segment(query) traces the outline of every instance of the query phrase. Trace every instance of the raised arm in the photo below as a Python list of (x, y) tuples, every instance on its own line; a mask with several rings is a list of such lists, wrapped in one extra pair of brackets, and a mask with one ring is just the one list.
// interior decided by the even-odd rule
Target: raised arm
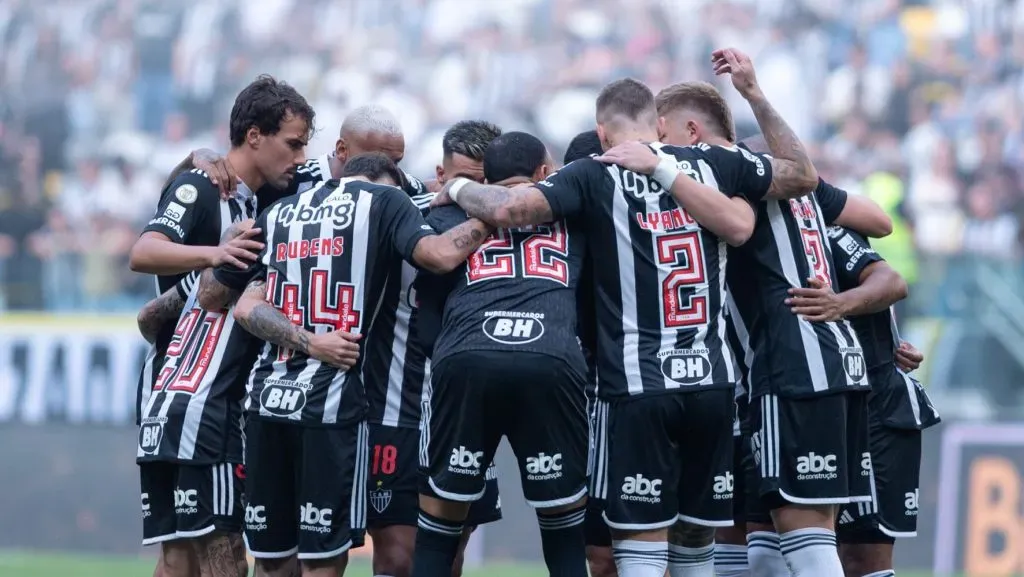
[(767, 197), (777, 199), (794, 198), (805, 195), (814, 189), (818, 180), (818, 174), (803, 144), (794, 132), (766, 98), (758, 83), (751, 59), (735, 47), (713, 51), (712, 60), (716, 75), (730, 74), (734, 87), (748, 102), (762, 132), (768, 149), (772, 155), (772, 183)]
[(236, 320), (244, 329), (256, 337), (285, 349), (295, 350), (333, 366), (347, 370), (355, 364), (359, 355), (358, 335), (337, 331), (321, 334), (316, 334), (294, 324), (280, 311), (265, 300), (266, 292), (266, 280), (256, 279), (251, 282), (238, 300), (233, 313)]

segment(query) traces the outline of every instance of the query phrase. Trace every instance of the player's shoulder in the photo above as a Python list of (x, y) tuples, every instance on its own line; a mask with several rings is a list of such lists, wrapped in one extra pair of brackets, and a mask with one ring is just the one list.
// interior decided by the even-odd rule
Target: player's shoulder
[(848, 254), (853, 255), (859, 251), (863, 251), (873, 253), (874, 251), (871, 247), (868, 239), (856, 231), (842, 226), (829, 226), (826, 232), (832, 244), (838, 247)]
[(607, 174), (606, 165), (596, 159), (596, 155), (589, 156), (577, 159), (567, 164), (555, 171), (547, 175), (545, 179), (536, 183), (539, 187), (553, 187), (552, 179), (569, 177), (581, 180), (592, 178), (599, 178)]
[(192, 205), (198, 202), (210, 202), (219, 200), (219, 189), (212, 181), (208, 174), (200, 169), (194, 168), (178, 175), (172, 180), (165, 191), (165, 196), (183, 205)]
[(401, 187), (410, 197), (414, 197), (428, 193), (427, 187), (423, 181), (412, 175), (403, 169), (400, 169), (403, 180)]
[(431, 210), (426, 218), (426, 222), (438, 233), (442, 233), (470, 219), (463, 209), (457, 205), (452, 204), (438, 207)]

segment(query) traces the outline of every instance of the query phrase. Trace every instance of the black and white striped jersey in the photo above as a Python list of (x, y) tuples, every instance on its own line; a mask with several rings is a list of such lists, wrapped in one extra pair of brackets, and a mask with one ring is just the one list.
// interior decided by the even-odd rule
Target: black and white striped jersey
[[(401, 281), (388, 283), (379, 312), (369, 332), (364, 350), (363, 377), (369, 405), (368, 422), (392, 427), (419, 428), (422, 404), (424, 400), (424, 382), (429, 371), (430, 361), (419, 340), (415, 336), (418, 329), (419, 305), (414, 285), (417, 269), (396, 256), (390, 276)], [(425, 216), (435, 195), (427, 192), (420, 182), (419, 189), (412, 185), (402, 188), (407, 194), (415, 190), (423, 190), (423, 193), (410, 196), (413, 205)], [(406, 173), (407, 182), (419, 182)]]
[[(163, 191), (154, 216), (142, 231), (161, 233), (174, 243), (192, 246), (214, 246), (218, 244), (224, 231), (231, 223), (245, 218), (255, 210), (255, 196), (243, 186), (231, 201), (220, 201), (219, 190), (212, 182), (206, 173), (198, 169), (193, 169), (176, 176)], [(146, 358), (137, 388), (136, 421), (137, 425), (147, 403), (175, 329), (174, 323), (168, 323), (160, 331)], [(187, 273), (172, 275), (156, 275), (156, 297), (178, 284)]]
[[(575, 161), (537, 185), (549, 203), (556, 218), (581, 218), (595, 261), (594, 274), (597, 323), (598, 397), (609, 399), (703, 387), (732, 388), (738, 379), (722, 318), (724, 312), (726, 244), (694, 220), (653, 178), (587, 158)], [(654, 144), (658, 154), (674, 158), (686, 174), (732, 196), (743, 195), (752, 202), (759, 202), (771, 184), (771, 169), (767, 159), (733, 148), (706, 146), (680, 148)]]
[[(872, 387), (869, 406), (875, 417), (889, 426), (907, 429), (922, 429), (939, 423), (939, 416), (920, 383), (896, 367), (894, 353), (900, 342), (894, 316), (891, 310), (851, 318), (850, 321), (864, 349), (864, 357)], [(872, 264), (885, 260), (872, 249), (867, 239), (855, 231), (836, 226), (827, 230), (836, 269), (838, 289), (844, 291), (857, 287), (866, 268)]]
[[(267, 246), (252, 271), (233, 271), (221, 266), (215, 273), (218, 281), (232, 288), (243, 286), (252, 278), (266, 278), (268, 300), (294, 323), (313, 333), (343, 331), (364, 335), (379, 313), (395, 260), (401, 258), (411, 262), (413, 250), (420, 239), (433, 233), (413, 203), (402, 190), (354, 179), (329, 180), (303, 193), (280, 200), (261, 215), (256, 224), (263, 232), (256, 238)], [(363, 418), (368, 410), (362, 381), (364, 356), (349, 371), (342, 371), (303, 354), (265, 343), (250, 379), (246, 408), (255, 418), (290, 421), (307, 425), (341, 426)]]
[(727, 277), (741, 318), (749, 331), (755, 362), (750, 372), (751, 397), (757, 397), (768, 393), (796, 398), (861, 389), (869, 386), (861, 345), (849, 321), (811, 322), (793, 313), (785, 302), (790, 288), (807, 286), (812, 276), (834, 287), (836, 279), (831, 250), (826, 234), (826, 223), (834, 222), (845, 206), (847, 193), (821, 181), (813, 193), (795, 199), (766, 201), (757, 206), (757, 221), (753, 235), (742, 247), (731, 249)]
[(746, 417), (749, 400), (748, 378), (750, 365), (753, 361), (753, 351), (750, 345), (748, 331), (736, 308), (732, 293), (728, 291), (726, 300), (727, 304), (725, 318), (727, 339), (733, 354), (734, 365), (739, 378), (736, 382), (734, 399), (736, 407), (736, 417), (734, 423), (734, 436), (739, 436), (741, 432), (741, 423)]

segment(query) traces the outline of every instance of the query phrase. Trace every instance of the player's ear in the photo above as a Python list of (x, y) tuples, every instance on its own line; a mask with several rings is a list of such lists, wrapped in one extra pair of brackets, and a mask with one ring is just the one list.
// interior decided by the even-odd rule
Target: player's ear
[(667, 122), (665, 116), (658, 116), (657, 126), (658, 138), (663, 141), (666, 138), (667, 134), (666, 126)]
[(343, 138), (339, 138), (336, 142), (335, 153), (335, 157), (342, 163), (347, 162), (347, 146)]
[(544, 163), (538, 167), (533, 176), (532, 180), (535, 182), (539, 182), (545, 180), (551, 171), (551, 165), (548, 163)]
[(262, 134), (258, 128), (253, 126), (248, 129), (246, 136), (246, 140), (248, 145), (253, 148), (258, 148), (262, 138)]
[(597, 123), (596, 131), (598, 135), (603, 151), (606, 151), (612, 148), (609, 142), (606, 137), (606, 133), (603, 125)]
[(442, 165), (436, 165), (435, 169), (436, 179), (440, 185), (444, 185), (446, 181), (445, 180), (444, 169)]
[(701, 140), (701, 130), (699, 125), (693, 120), (688, 120), (686, 124), (687, 134), (691, 143), (692, 144), (697, 142)]

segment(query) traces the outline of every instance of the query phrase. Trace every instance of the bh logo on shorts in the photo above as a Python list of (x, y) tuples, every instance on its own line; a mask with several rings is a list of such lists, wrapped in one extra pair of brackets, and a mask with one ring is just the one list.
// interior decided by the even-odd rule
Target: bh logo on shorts
[(734, 475), (730, 472), (726, 471), (724, 475), (719, 475), (714, 477), (713, 493), (714, 491), (713, 499), (718, 500), (730, 499), (733, 497), (734, 485)]
[(267, 529), (265, 507), (261, 505), (254, 506), (252, 505), (247, 505), (245, 509), (245, 518), (246, 530), (256, 532), (262, 531)]
[(919, 490), (915, 489), (914, 491), (905, 493), (905, 516), (911, 516), (916, 517), (918, 514)]
[(452, 449), (448, 470), (453, 473), (472, 476), (477, 476), (481, 473), (483, 452), (479, 451), (474, 452), (467, 450), (464, 446), (460, 446), (456, 449)]
[(197, 491), (193, 489), (183, 490), (176, 488), (174, 492), (175, 508), (175, 513), (179, 515), (191, 515), (198, 513), (197, 504)]
[(797, 462), (797, 480), (832, 480), (838, 478), (837, 469), (837, 457), (833, 454), (822, 456), (812, 452), (805, 456), (798, 457)]
[(651, 480), (644, 478), (642, 474), (636, 474), (638, 475), (625, 477), (621, 489), (620, 500), (627, 501), (656, 504), (661, 502), (661, 491), (662, 479), (656, 479)]
[(330, 532), (333, 512), (332, 508), (317, 508), (312, 503), (308, 503), (300, 507), (300, 530), (326, 534)]
[(561, 453), (557, 453), (552, 456), (549, 456), (542, 452), (534, 457), (527, 457), (526, 464), (527, 479), (533, 481), (541, 481), (555, 479), (562, 476), (562, 457)]

